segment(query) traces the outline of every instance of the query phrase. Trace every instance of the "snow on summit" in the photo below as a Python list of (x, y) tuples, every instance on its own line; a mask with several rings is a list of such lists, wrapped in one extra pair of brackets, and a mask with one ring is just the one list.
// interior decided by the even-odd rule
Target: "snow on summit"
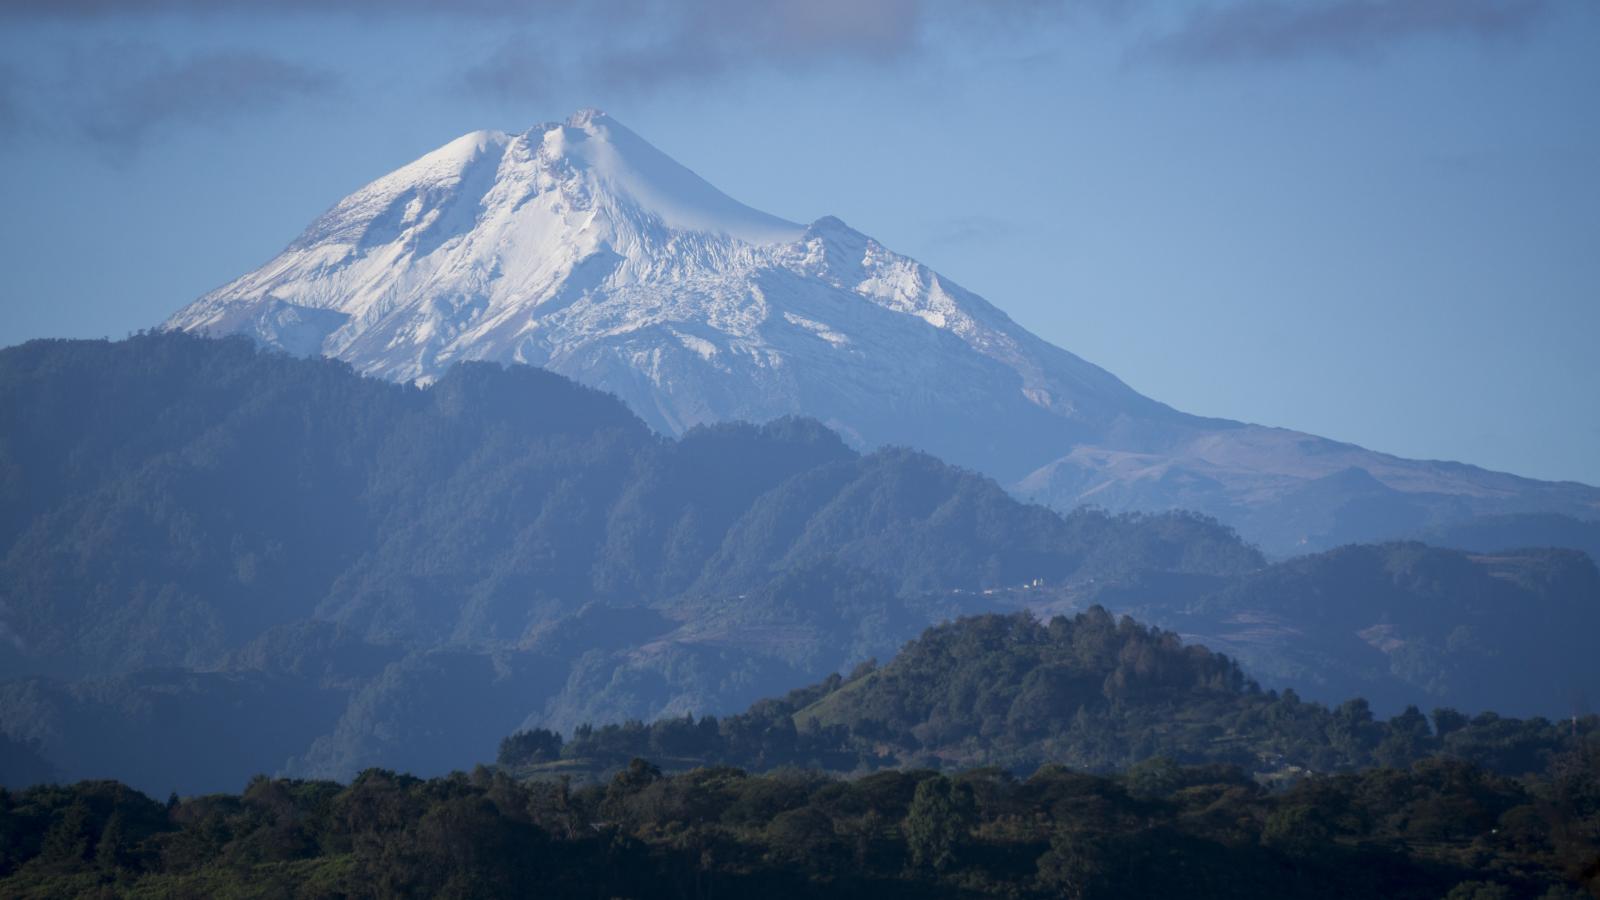
[[(458, 138), (339, 200), (274, 259), (174, 314), (166, 327), (214, 334), (239, 333), (295, 354), (335, 356), (368, 375), (428, 383), (459, 360), (536, 364), (617, 395), (656, 429), (675, 434), (701, 423), (801, 414), (819, 419), (859, 445), (908, 444), (982, 471), (1061, 508), (1088, 501), (1115, 508), (1190, 507), (1228, 518), (1275, 502), (1306, 510), (1305, 485), (1359, 467), (1381, 488), (1519, 509), (1600, 510), (1600, 491), (1574, 499), (1512, 476), (1403, 460), (1301, 434), (1185, 415), (1140, 395), (1109, 373), (1032, 335), (981, 298), (830, 216), (804, 226), (751, 208), (728, 196), (601, 111), (584, 109), (563, 122), (539, 124), (519, 134), (480, 130)], [(1261, 529), (1284, 527), (1270, 516)]]
[(543, 132), (541, 148), (553, 158), (563, 158), (589, 173), (611, 196), (624, 197), (658, 217), (665, 226), (674, 229), (727, 235), (754, 244), (786, 243), (797, 239), (804, 227), (738, 203), (600, 111), (589, 109), (577, 113), (565, 124)]
[[(463, 136), (345, 197), (268, 264), (202, 298), (170, 319), (168, 327), (217, 333), (240, 332), (295, 353), (333, 355), (366, 372), (392, 379), (429, 381), (459, 359), (539, 364), (620, 394), (656, 427), (675, 433), (700, 422), (814, 412), (802, 398), (832, 391), (858, 393), (861, 370), (877, 370), (880, 387), (925, 394), (953, 376), (947, 395), (967, 394), (999, 380), (1012, 403), (1081, 405), (1092, 390), (1119, 403), (1141, 399), (1105, 372), (1031, 337), (992, 306), (830, 217), (805, 226), (744, 206), (600, 111), (584, 109), (562, 123), (541, 124), (517, 135), (485, 130)], [(932, 346), (963, 361), (922, 372)], [(865, 442), (871, 427), (838, 418), (840, 429)]]

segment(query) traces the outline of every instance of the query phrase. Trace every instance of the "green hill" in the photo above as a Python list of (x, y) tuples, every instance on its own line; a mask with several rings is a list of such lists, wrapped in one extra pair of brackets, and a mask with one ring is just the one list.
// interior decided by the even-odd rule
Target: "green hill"
[(1413, 706), (1388, 719), (1376, 717), (1365, 699), (1351, 698), (1333, 707), (1303, 700), (1292, 691), (1262, 691), (1230, 658), (1098, 608), (1043, 623), (1026, 614), (976, 616), (928, 629), (882, 667), (869, 666), (757, 703), (740, 715), (581, 726), (568, 742), (548, 731), (515, 736), (502, 743), (501, 763), (526, 774), (599, 774), (640, 756), (680, 769), (701, 765), (733, 765), (758, 770), (798, 765), (845, 773), (892, 767), (966, 768), (990, 766), (1025, 774), (1047, 763), (1110, 772), (1162, 758), (1185, 764), (1231, 765), (1269, 780), (1384, 765), (1402, 767), (1437, 754), (1462, 759), (1511, 776), (1543, 770), (1552, 756), (1572, 749), (1600, 728), (1595, 715), (1562, 722), (1435, 709), (1429, 718)]

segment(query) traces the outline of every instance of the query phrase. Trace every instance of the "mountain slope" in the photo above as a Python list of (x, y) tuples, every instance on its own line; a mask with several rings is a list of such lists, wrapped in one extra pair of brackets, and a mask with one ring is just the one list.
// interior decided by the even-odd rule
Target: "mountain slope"
[[(341, 363), (262, 351), (247, 342), (158, 333), (121, 342), (43, 341), (0, 351), (0, 678), (0, 733), (31, 742), (69, 777), (133, 777), (150, 790), (213, 790), (261, 769), (339, 778), (373, 765), (440, 773), (488, 756), (498, 738), (517, 728), (726, 711), (893, 651), (926, 625), (963, 614), (1099, 602), (1189, 634), (1218, 635), (1264, 682), (1324, 698), (1359, 692), (1394, 708), (1413, 701), (1564, 715), (1568, 685), (1596, 690), (1585, 637), (1595, 631), (1600, 576), (1582, 555), (1529, 553), (1488, 563), (1457, 552), (1359, 548), (1272, 567), (1224, 527), (1190, 515), (1118, 516), (1084, 509), (1065, 516), (1018, 502), (990, 480), (903, 448), (861, 455), (812, 420), (699, 427), (674, 440), (655, 435), (613, 398), (528, 366), (458, 365), (426, 389), (358, 377)], [(1265, 614), (1307, 624), (1266, 643), (1244, 641), (1234, 619)], [(1330, 628), (1311, 627), (1322, 609), (1338, 612)], [(1507, 664), (1535, 647), (1540, 666)]]
[[(1007, 477), (1018, 477), (1050, 457), (1014, 438), (1022, 432), (1059, 447), (1119, 428), (1131, 414), (1159, 421), (1188, 419), (1138, 395), (1104, 371), (1035, 338), (981, 299), (829, 217), (804, 228), (755, 212), (724, 196), (602, 113), (587, 111), (562, 124), (544, 124), (517, 136), (482, 131), (460, 139), (343, 199), (271, 263), (199, 300), (169, 320), (168, 327), (212, 333), (241, 333), (297, 353), (323, 352), (387, 379), (430, 381), (459, 359), (534, 363), (616, 394), (657, 430), (675, 434), (705, 422), (812, 415), (864, 446), (905, 443)], [(940, 420), (959, 409), (970, 428), (950, 428)]]
[[(0, 351), (0, 678), (0, 733), (42, 742), (45, 757), (72, 777), (122, 775), (155, 788), (211, 789), (264, 766), (340, 776), (372, 764), (436, 771), (469, 762), (517, 724), (687, 709), (720, 711), (892, 649), (936, 614), (926, 605), (908, 610), (905, 596), (1082, 577), (1127, 566), (1239, 572), (1261, 566), (1261, 556), (1217, 524), (1183, 516), (1124, 518), (1086, 511), (1067, 517), (1018, 502), (990, 480), (903, 448), (862, 456), (812, 420), (707, 426), (670, 440), (653, 433), (615, 399), (530, 366), (459, 365), (426, 389), (358, 377), (341, 363), (261, 351), (247, 342), (158, 333), (121, 342), (43, 341)], [(251, 734), (249, 753), (239, 754), (230, 734)]]
[(166, 327), (214, 334), (239, 333), (294, 353), (329, 355), (387, 379), (430, 382), (459, 360), (536, 364), (615, 394), (657, 431), (677, 435), (698, 424), (802, 415), (821, 420), (859, 448), (901, 443), (979, 470), (1058, 510), (1089, 503), (1116, 510), (1190, 508), (1221, 518), (1272, 553), (1287, 553), (1404, 533), (1485, 513), (1557, 512), (1582, 517), (1600, 516), (1600, 490), (1576, 484), (1547, 484), (1457, 464), (1405, 460), (1295, 432), (1185, 415), (1138, 394), (1109, 373), (1030, 334), (985, 300), (828, 216), (805, 227), (753, 210), (729, 198), (603, 113), (590, 110), (513, 135), (486, 131), (464, 136), (350, 195), (318, 219), (278, 257), (173, 315)]
[(1590, 636), (1600, 629), (1600, 571), (1586, 555), (1569, 550), (1525, 550), (1492, 555), (1478, 555), (1408, 543), (1348, 546), (1283, 562), (1235, 578), (1174, 588), (1158, 579), (1092, 592), (1095, 601), (1114, 605), (1231, 655), (1264, 684), (1292, 684), (1303, 694), (1321, 699), (1360, 695), (1379, 709), (1396, 710), (1407, 704), (1448, 703), (1473, 710), (1496, 709), (1561, 717), (1588, 712), (1600, 688), (1600, 664), (1593, 659)]
[[(0, 352), (0, 508), (0, 630), (17, 651), (0, 658), (0, 672), (109, 674), (141, 666), (207, 664), (272, 627), (310, 618), (337, 622), (371, 639), (417, 646), (450, 641), (516, 643), (532, 628), (594, 600), (620, 605), (662, 602), (686, 593), (729, 595), (747, 590), (796, 565), (833, 559), (883, 576), (895, 590), (977, 589), (1072, 576), (1116, 545), (1235, 572), (1259, 565), (1259, 556), (1213, 524), (1193, 522), (1152, 543), (1138, 525), (1085, 514), (1106, 527), (1080, 527), (1042, 508), (1018, 503), (989, 480), (904, 449), (861, 456), (813, 421), (699, 428), (678, 440), (660, 439), (614, 399), (533, 367), (458, 366), (426, 390), (356, 377), (340, 364), (259, 353), (247, 343), (156, 334), (123, 342), (38, 342)], [(1207, 554), (1175, 554), (1161, 543), (1205, 539)]]

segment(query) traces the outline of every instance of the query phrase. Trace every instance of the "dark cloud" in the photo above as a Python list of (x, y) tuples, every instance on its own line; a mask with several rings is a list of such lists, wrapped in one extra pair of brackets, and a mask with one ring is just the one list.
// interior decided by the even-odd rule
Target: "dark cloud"
[[(1013, 47), (1039, 52), (1039, 37), (1093, 19), (1136, 29), (1165, 7), (1144, 0), (774, 0), (133, 0), (0, 0), (0, 20), (53, 21), (104, 20), (135, 34), (140, 17), (150, 20), (144, 32), (166, 28), (162, 17), (183, 16), (233, 29), (283, 14), (361, 18), (432, 17), (441, 30), (466, 21), (487, 49), (460, 63), (453, 87), (466, 93), (516, 99), (654, 91), (658, 88), (739, 79), (766, 71), (799, 72), (836, 65), (879, 67), (924, 62), (958, 44), (1000, 54)], [(219, 123), (326, 92), (335, 82), (329, 72), (260, 52), (221, 51), (180, 58), (147, 47), (71, 60), (48, 85), (29, 70), (23, 79), (0, 70), (0, 127), (25, 133), (41, 123), (72, 116), (80, 133), (106, 146), (134, 147), (167, 126)], [(1184, 63), (1285, 59), (1317, 54), (1370, 55), (1404, 39), (1430, 34), (1492, 36), (1520, 32), (1547, 14), (1560, 0), (1221, 0), (1178, 15), (1176, 29), (1140, 46), (1134, 53)]]
[(667, 85), (729, 77), (765, 70), (799, 71), (837, 64), (885, 66), (923, 59), (932, 50), (931, 35), (940, 32), (975, 44), (1005, 42), (1006, 32), (1079, 13), (1113, 16), (1135, 0), (996, 0), (976, 4), (945, 0), (766, 0), (602, 0), (549, 11), (538, 27), (522, 28), (491, 53), (463, 68), (462, 85), (502, 96), (537, 96), (555, 84), (646, 92)]
[(931, 28), (952, 29), (967, 37), (995, 34), (1065, 12), (1087, 10), (1100, 14), (1128, 6), (1134, 0), (991, 0), (981, 3), (949, 0), (525, 0), (0, 0), (0, 15), (39, 21), (85, 19), (129, 20), (159, 16), (186, 16), (204, 20), (289, 14), (367, 18), (428, 17), (490, 21), (508, 34), (502, 44), (462, 69), (461, 86), (502, 95), (538, 95), (558, 79), (565, 83), (616, 89), (641, 89), (765, 68), (798, 69), (841, 62), (876, 65), (898, 62), (927, 50), (923, 39)]
[(54, 70), (22, 76), (16, 70), (0, 71), (0, 119), (9, 116), (17, 131), (78, 136), (110, 152), (132, 152), (156, 134), (175, 126), (198, 125), (217, 126), (277, 108), (293, 100), (329, 92), (337, 82), (330, 73), (252, 50), (212, 51), (178, 58), (148, 44), (110, 43), (66, 53)]
[(915, 48), (929, 5), (928, 0), (775, 0), (759, 4), (735, 0), (603, 0), (551, 11), (540, 27), (521, 30), (484, 58), (464, 68), (462, 82), (465, 87), (504, 96), (536, 95), (553, 81), (625, 90), (717, 77), (736, 70), (767, 67), (798, 68), (842, 60), (873, 63), (897, 60)]
[[(524, 0), (6, 0), (0, 4), (0, 17), (43, 19), (134, 17), (154, 15), (207, 15), (244, 13), (277, 14), (295, 12), (338, 15), (355, 14), (527, 17), (564, 15), (596, 20), (625, 15), (650, 17), (676, 9), (712, 28), (727, 24), (737, 30), (755, 27), (826, 31), (891, 24), (906, 8), (950, 4), (950, 0), (836, 0), (745, 2), (728, 0)], [(996, 0), (994, 7), (1042, 7), (1059, 5), (1063, 0)], [(1100, 5), (1116, 0), (1086, 0)]]
[[(500, 98), (543, 99), (559, 89), (571, 94), (649, 92), (664, 86), (737, 78), (762, 70), (800, 71), (835, 64), (878, 66), (895, 64), (926, 53), (930, 27), (986, 35), (1068, 9), (1118, 7), (1128, 0), (997, 0), (977, 5), (951, 0), (491, 0), (0, 0), (0, 20), (55, 24), (104, 23), (157, 40), (169, 17), (183, 17), (233, 33), (282, 14), (369, 20), (425, 17), (430, 28), (451, 29), (464, 24), (468, 38), (491, 35), (486, 50), (460, 62), (452, 89)], [(188, 124), (212, 124), (321, 93), (333, 83), (329, 74), (265, 54), (232, 51), (175, 59), (149, 47), (134, 51), (83, 53), (61, 65), (56, 79), (29, 78), (18, 94), (41, 125), (73, 115), (81, 133), (104, 146), (133, 148), (166, 127)]]
[(1190, 12), (1177, 30), (1142, 47), (1145, 52), (1174, 62), (1198, 64), (1284, 60), (1314, 56), (1370, 57), (1380, 54), (1398, 42), (1427, 36), (1491, 38), (1520, 34), (1555, 10), (1555, 0), (1243, 0), (1225, 5), (1207, 7)]
[(170, 125), (191, 124), (216, 125), (237, 117), (271, 110), (291, 100), (325, 93), (334, 86), (334, 78), (327, 73), (255, 51), (209, 52), (178, 61), (159, 55), (145, 60), (112, 84), (81, 123), (84, 131), (98, 142), (131, 146), (141, 143), (147, 136)]
[(321, 14), (430, 14), (513, 15), (535, 8), (560, 6), (560, 0), (4, 0), (0, 5), (0, 17), (42, 19), (133, 17), (170, 14), (189, 15), (210, 15), (240, 13), (280, 14), (286, 12), (307, 12)]

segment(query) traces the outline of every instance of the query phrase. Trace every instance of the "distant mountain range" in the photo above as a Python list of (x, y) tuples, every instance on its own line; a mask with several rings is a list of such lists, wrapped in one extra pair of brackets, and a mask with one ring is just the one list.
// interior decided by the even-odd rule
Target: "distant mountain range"
[(72, 775), (117, 774), (154, 789), (219, 787), (260, 769), (346, 776), (369, 764), (428, 771), (491, 757), (494, 741), (524, 721), (568, 727), (582, 721), (733, 708), (893, 649), (945, 611), (924, 597), (1144, 569), (1224, 573), (1260, 567), (1261, 556), (1218, 525), (1183, 516), (1125, 519), (1089, 512), (1067, 518), (1014, 500), (990, 480), (904, 449), (861, 456), (812, 420), (718, 425), (663, 440), (613, 398), (533, 367), (457, 366), (426, 390), (358, 377), (342, 364), (260, 352), (245, 340), (214, 341), (167, 333), (120, 342), (37, 342), (0, 351), (0, 678), (0, 731), (42, 744), (47, 759)]
[(1186, 508), (1221, 518), (1270, 554), (1282, 555), (1458, 524), (1481, 515), (1552, 513), (1590, 519), (1600, 515), (1600, 490), (1586, 485), (1536, 481), (1456, 463), (1407, 460), (1307, 434), (1181, 413), (1137, 393), (1108, 372), (1030, 334), (985, 300), (831, 217), (802, 226), (752, 209), (731, 199), (605, 114), (590, 110), (516, 134), (475, 131), (341, 199), (275, 259), (176, 313), (166, 327), (211, 334), (237, 333), (301, 355), (325, 354), (394, 381), (428, 383), (462, 360), (530, 363), (615, 394), (654, 429), (672, 436), (704, 423), (801, 415), (820, 420), (861, 450), (891, 444), (915, 447), (992, 476), (1017, 494), (1065, 510), (1089, 503), (1116, 511)]
[(426, 389), (359, 377), (340, 363), (261, 351), (247, 342), (158, 333), (121, 342), (42, 341), (0, 351), (0, 754), (28, 770), (51, 764), (69, 778), (116, 776), (156, 792), (221, 790), (258, 771), (342, 778), (373, 765), (430, 774), (491, 758), (498, 739), (517, 729), (727, 712), (893, 652), (931, 623), (995, 611), (1071, 612), (1098, 603), (1234, 653), (1261, 683), (1336, 702), (1363, 693), (1385, 715), (1411, 703), (1563, 717), (1600, 693), (1590, 637), (1600, 629), (1600, 574), (1582, 553), (1550, 550), (1482, 555), (1405, 544), (1350, 548), (1273, 565), (1221, 525), (1190, 515), (1060, 514), (1015, 500), (991, 480), (904, 448), (863, 455), (810, 419), (700, 427), (672, 439), (655, 434), (614, 398), (529, 366), (457, 365)]

